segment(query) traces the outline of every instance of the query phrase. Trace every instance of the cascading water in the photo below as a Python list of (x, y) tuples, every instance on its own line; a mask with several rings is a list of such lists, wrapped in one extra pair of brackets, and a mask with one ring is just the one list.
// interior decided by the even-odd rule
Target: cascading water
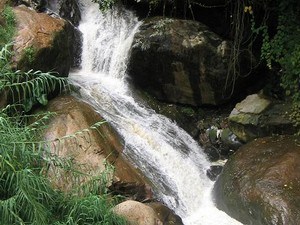
[(125, 142), (124, 155), (151, 180), (156, 196), (178, 214), (183, 220), (185, 225), (213, 225), (240, 224), (221, 211), (215, 208), (210, 198), (210, 194), (213, 183), (206, 177), (205, 171), (211, 166), (201, 149), (191, 137), (174, 123), (165, 117), (156, 113), (135, 100), (126, 81), (126, 64), (133, 37), (140, 24), (132, 13), (123, 9), (117, 8), (105, 13), (99, 12), (98, 5), (87, 0), (82, 0), (81, 4), (82, 12), (82, 19), (79, 28), (83, 35), (82, 69), (71, 73), (69, 77), (71, 82), (80, 87), (80, 94), (83, 99), (95, 107), (105, 119), (111, 123), (121, 135)]

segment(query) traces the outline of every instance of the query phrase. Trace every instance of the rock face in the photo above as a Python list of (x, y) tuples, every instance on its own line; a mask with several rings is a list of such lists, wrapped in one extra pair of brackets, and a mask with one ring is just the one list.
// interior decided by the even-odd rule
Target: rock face
[(48, 0), (47, 3), (47, 7), (49, 8), (58, 14), (63, 18), (71, 22), (77, 27), (81, 18), (80, 7), (79, 9), (78, 1), (76, 0)]
[(119, 215), (124, 217), (128, 220), (130, 225), (183, 225), (181, 218), (175, 214), (168, 208), (160, 203), (155, 202), (144, 204), (136, 201), (128, 200), (121, 203), (114, 208), (114, 212)]
[(182, 219), (178, 216), (166, 206), (158, 202), (152, 202), (147, 204), (149, 206), (156, 212), (157, 216), (162, 223), (164, 225), (183, 225)]
[(185, 20), (165, 19), (158, 17), (157, 18), (147, 19), (141, 27), (139, 32), (135, 35), (128, 70), (129, 73), (135, 83), (161, 100), (169, 102), (196, 105), (207, 104), (216, 105), (225, 102), (226, 91), (223, 89), (226, 82), (227, 70), (230, 52), (230, 43), (221, 39), (221, 38), (212, 32), (204, 25), (198, 22)]
[[(56, 115), (50, 120), (50, 124), (46, 130), (45, 135), (46, 140), (56, 140), (51, 145), (51, 152), (55, 153), (62, 157), (72, 158), (76, 163), (84, 165), (84, 172), (94, 175), (99, 175), (105, 168), (105, 160), (111, 163), (115, 166), (114, 180), (124, 182), (132, 182), (144, 184), (146, 183), (138, 171), (134, 169), (124, 161), (121, 154), (123, 147), (120, 142), (119, 138), (109, 125), (105, 123), (95, 129), (88, 129), (95, 123), (103, 120), (90, 106), (85, 103), (81, 102), (70, 96), (61, 96), (50, 101), (45, 110), (56, 113)], [(54, 177), (53, 182), (59, 187), (67, 191), (71, 184), (66, 173), (64, 174), (59, 179), (57, 173)]]
[(267, 136), (274, 134), (292, 134), (296, 132), (296, 128), (293, 126), (293, 122), (289, 118), (291, 111), (292, 103), (284, 102), (273, 102), (265, 97), (261, 95), (257, 94), (249, 95), (249, 96), (241, 102), (237, 104), (231, 113), (229, 117), (229, 126), (232, 132), (241, 140), (245, 142), (248, 142), (258, 137), (262, 137)]
[(215, 200), (217, 207), (226, 212), (231, 216), (239, 220), (244, 224), (267, 225), (298, 225), (300, 220), (300, 139), (293, 136), (279, 136), (271, 137), (261, 138), (245, 145), (230, 158), (224, 168), (223, 171), (216, 181), (214, 189)]
[(151, 207), (139, 202), (129, 200), (119, 204), (114, 208), (114, 212), (119, 215), (125, 217), (128, 221), (130, 225), (163, 225), (162, 223), (157, 216), (155, 212)]
[(54, 18), (44, 13), (39, 13), (22, 5), (14, 8), (17, 24), (17, 31), (14, 40), (14, 63), (17, 68), (26, 71), (30, 69), (39, 70), (46, 72), (51, 71), (56, 71), (62, 76), (67, 76), (73, 59), (73, 55), (72, 40), (74, 33), (70, 24), (64, 20), (59, 18)]

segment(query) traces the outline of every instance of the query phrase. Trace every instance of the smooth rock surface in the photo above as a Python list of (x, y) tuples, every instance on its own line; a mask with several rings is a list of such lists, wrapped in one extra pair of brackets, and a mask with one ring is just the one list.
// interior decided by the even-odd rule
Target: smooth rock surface
[(299, 137), (293, 136), (276, 136), (257, 139), (241, 147), (228, 161), (225, 165), (223, 171), (219, 176), (215, 184), (214, 191), (215, 201), (218, 208), (224, 211), (234, 218), (245, 224), (262, 225), (298, 225), (300, 220), (300, 141)]
[(232, 132), (238, 137), (238, 139), (244, 142), (248, 142), (256, 138), (261, 137), (269, 136), (273, 134), (292, 134), (296, 133), (298, 128), (294, 126), (293, 122), (289, 116), (292, 111), (292, 102), (287, 102), (277, 101), (270, 99), (268, 99), (262, 95), (258, 94), (254, 94), (247, 97), (241, 102), (237, 104), (230, 114), (228, 119), (229, 123), (229, 127)]
[(126, 218), (128, 220), (129, 224), (130, 225), (163, 225), (161, 221), (160, 221), (155, 212), (151, 207), (144, 204), (136, 201), (129, 200), (119, 204), (113, 209), (115, 213)]
[(16, 34), (14, 38), (14, 53), (13, 62), (16, 68), (25, 71), (32, 69), (35, 70), (40, 70), (44, 72), (53, 71), (57, 72), (62, 76), (67, 76), (73, 59), (73, 55), (72, 39), (74, 35), (71, 24), (62, 19), (52, 17), (44, 13), (39, 13), (23, 5), (14, 8), (17, 23), (16, 30)]
[(193, 21), (172, 19), (158, 17), (145, 20), (139, 31), (135, 36), (128, 68), (129, 75), (133, 78), (133, 82), (161, 100), (169, 102), (196, 105), (208, 104), (217, 105), (225, 102), (226, 92), (232, 89), (225, 90), (224, 85), (226, 81), (228, 64), (230, 53), (230, 42), (222, 40), (221, 38), (212, 32), (204, 25), (198, 22)]
[[(92, 175), (100, 175), (105, 168), (105, 163), (110, 163), (114, 165), (115, 169), (112, 180), (126, 182), (133, 182), (143, 184), (147, 183), (138, 171), (132, 167), (123, 159), (122, 154), (123, 146), (118, 135), (116, 133), (103, 119), (100, 115), (95, 112), (91, 106), (70, 96), (60, 96), (50, 101), (44, 110), (56, 113), (50, 121), (44, 135), (46, 140), (50, 141), (50, 148), (51, 152), (61, 157), (66, 157), (71, 158), (78, 164), (85, 165), (79, 169), (83, 169), (85, 173)], [(72, 185), (67, 174), (62, 174), (60, 178), (56, 173), (52, 180), (57, 186), (63, 189), (68, 189), (70, 184)], [(90, 128), (97, 122), (104, 123), (92, 129)]]

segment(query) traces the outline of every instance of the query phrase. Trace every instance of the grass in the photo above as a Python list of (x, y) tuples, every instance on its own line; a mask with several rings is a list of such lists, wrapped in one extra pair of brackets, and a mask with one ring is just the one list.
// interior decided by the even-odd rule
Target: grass
[(10, 43), (15, 33), (15, 24), (16, 26), (15, 18), (12, 7), (6, 6), (3, 11), (2, 10), (1, 16), (4, 20), (4, 23), (1, 25), (0, 23), (0, 48), (4, 47), (5, 44)]

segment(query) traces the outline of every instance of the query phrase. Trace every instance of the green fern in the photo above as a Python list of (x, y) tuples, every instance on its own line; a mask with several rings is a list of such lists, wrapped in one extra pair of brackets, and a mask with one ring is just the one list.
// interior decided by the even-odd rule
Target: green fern
[[(78, 135), (88, 132), (84, 130), (52, 141), (43, 141), (41, 136), (48, 120), (54, 114), (48, 113), (33, 115), (26, 115), (21, 109), (28, 112), (27, 103), (28, 99), (46, 104), (43, 100), (43, 96), (56, 90), (62, 90), (67, 84), (65, 79), (56, 77), (52, 74), (32, 71), (25, 73), (18, 71), (12, 72), (7, 64), (10, 53), (7, 46), (0, 51), (0, 95), (5, 91), (9, 92), (11, 99), (11, 104), (0, 110), (0, 224), (21, 225), (19, 224), (44, 225), (101, 224), (117, 225), (126, 224), (125, 220), (113, 214), (111, 209), (114, 198), (108, 195), (106, 185), (113, 168), (107, 164), (107, 170), (100, 177), (92, 177), (79, 171), (82, 165), (77, 165), (70, 159), (62, 158), (50, 151), (50, 145), (62, 143), (66, 140), (75, 139)], [(54, 168), (69, 173), (73, 177), (74, 187), (68, 194), (54, 188), (47, 177), (49, 170)], [(82, 176), (89, 180), (83, 186), (80, 182)], [(104, 122), (100, 121), (89, 129), (95, 129)]]

